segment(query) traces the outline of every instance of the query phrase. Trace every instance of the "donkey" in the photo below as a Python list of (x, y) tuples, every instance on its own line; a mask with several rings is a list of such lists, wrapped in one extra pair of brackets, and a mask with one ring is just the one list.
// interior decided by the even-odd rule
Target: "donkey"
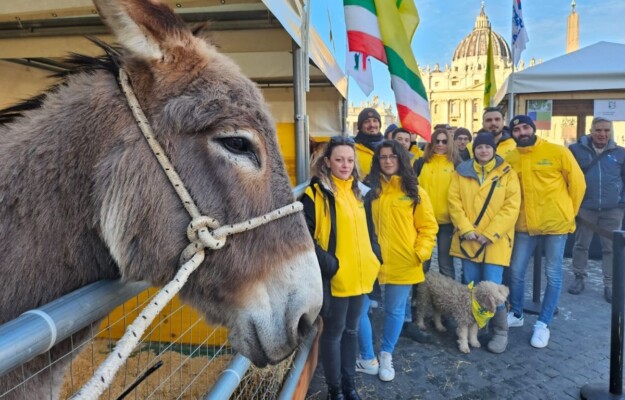
[[(202, 214), (226, 224), (247, 220), (291, 203), (293, 198), (271, 118), (257, 86), (241, 74), (239, 68), (206, 39), (193, 34), (171, 9), (152, 0), (95, 0), (96, 8), (122, 47), (104, 47), (108, 54), (98, 58), (74, 56), (75, 69), (64, 76), (60, 83), (36, 98), (0, 113), (0, 196), (0, 275), (4, 281), (0, 297), (0, 324), (13, 319), (25, 311), (47, 303), (82, 286), (101, 279), (147, 280), (153, 285), (164, 285), (176, 275), (181, 252), (188, 243), (185, 230), (191, 220), (142, 136), (116, 80), (118, 68), (124, 68), (154, 132)], [(199, 309), (209, 321), (227, 326), (232, 346), (260, 366), (285, 359), (308, 333), (320, 310), (322, 299), (321, 279), (312, 241), (300, 212), (230, 238), (222, 249), (208, 252), (206, 258), (180, 293), (182, 299)], [(54, 368), (44, 371), (7, 397), (37, 399), (56, 395), (68, 362), (67, 357)], [(38, 357), (0, 379), (0, 396), (30, 374), (48, 363), (48, 355)], [(67, 340), (49, 351), (53, 362), (69, 350)], [(73, 339), (86, 338), (85, 330)]]

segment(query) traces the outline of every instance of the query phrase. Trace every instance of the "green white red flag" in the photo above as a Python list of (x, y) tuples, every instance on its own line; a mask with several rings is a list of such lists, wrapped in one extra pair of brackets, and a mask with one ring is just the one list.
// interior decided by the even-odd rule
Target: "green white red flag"
[[(410, 45), (413, 36), (419, 21), (418, 12), (412, 0), (344, 0), (344, 5), (349, 47), (350, 52), (361, 53), (364, 57), (371, 56), (388, 65), (391, 76), (391, 86), (395, 94), (397, 109), (402, 127), (409, 131), (414, 132), (429, 141), (431, 136), (431, 127), (429, 107), (426, 92), (420, 76), (419, 69)], [(348, 74), (350, 69), (348, 63)]]

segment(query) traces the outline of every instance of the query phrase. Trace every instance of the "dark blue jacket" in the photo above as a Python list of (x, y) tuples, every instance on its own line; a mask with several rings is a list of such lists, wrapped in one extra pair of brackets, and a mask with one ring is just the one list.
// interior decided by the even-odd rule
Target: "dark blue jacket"
[[(597, 210), (602, 209), (609, 209), (619, 207), (625, 207), (625, 148), (620, 146), (616, 145), (612, 139), (608, 142), (607, 147), (601, 155), (597, 154), (592, 146), (590, 135), (583, 137), (576, 143), (569, 147), (580, 167), (584, 173), (587, 187), (581, 208)], [(589, 169), (587, 168), (595, 157), (601, 157), (598, 162)]]

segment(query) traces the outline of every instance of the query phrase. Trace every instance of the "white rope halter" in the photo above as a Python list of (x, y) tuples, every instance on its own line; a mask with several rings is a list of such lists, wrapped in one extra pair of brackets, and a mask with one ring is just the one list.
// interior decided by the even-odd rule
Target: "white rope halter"
[(255, 218), (231, 225), (221, 226), (216, 219), (202, 215), (158, 142), (154, 137), (151, 127), (132, 89), (127, 73), (120, 67), (119, 80), (129, 106), (146, 140), (183, 204), (192, 219), (187, 229), (187, 236), (190, 242), (181, 255), (181, 267), (172, 281), (164, 286), (127, 329), (125, 333), (109, 356), (98, 368), (91, 378), (72, 398), (77, 399), (97, 399), (111, 383), (115, 375), (137, 345), (146, 329), (165, 306), (181, 289), (189, 277), (204, 260), (206, 248), (215, 250), (224, 246), (227, 236), (247, 231), (282, 217), (301, 211), (303, 207), (301, 203), (295, 202)]

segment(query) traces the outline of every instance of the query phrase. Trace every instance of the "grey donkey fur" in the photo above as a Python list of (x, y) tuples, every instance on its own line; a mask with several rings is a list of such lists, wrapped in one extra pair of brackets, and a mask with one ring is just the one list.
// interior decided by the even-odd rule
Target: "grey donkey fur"
[[(92, 69), (81, 66), (36, 101), (22, 106), (20, 115), (10, 121), (8, 110), (0, 127), (0, 270), (4, 285), (0, 295), (0, 324), (87, 284), (103, 279), (146, 280), (159, 287), (172, 279), (178, 267), (180, 253), (187, 244), (186, 229), (191, 220), (140, 133), (116, 80), (116, 64), (127, 70), (139, 100), (156, 135), (202, 213), (215, 218), (223, 224), (243, 221), (291, 203), (293, 197), (271, 117), (256, 85), (242, 75), (237, 65), (216, 51), (214, 45), (190, 33), (183, 21), (164, 5), (144, 0), (95, 0), (98, 11), (123, 47), (119, 51), (108, 47), (108, 62), (94, 59)], [(321, 306), (321, 280), (312, 242), (301, 212), (229, 238), (224, 249), (208, 252), (205, 260), (180, 293), (183, 300), (198, 308), (209, 321), (229, 327), (231, 344), (258, 365), (273, 364), (288, 356), (310, 329)], [(71, 349), (69, 338), (51, 349), (49, 356), (55, 366), (47, 369), (48, 354), (42, 355), (0, 378), (0, 396), (37, 371), (43, 370), (19, 388), (3, 397), (25, 399), (56, 398), (69, 357), (60, 358)], [(74, 348), (87, 337), (87, 329), (73, 337)]]
[[(418, 329), (427, 330), (423, 319), (431, 312), (433, 316), (433, 321), (436, 329), (441, 332), (446, 331), (441, 319), (443, 315), (453, 318), (457, 324), (456, 333), (458, 337), (459, 350), (464, 353), (470, 353), (470, 346), (479, 348), (480, 344), (477, 338), (478, 326), (473, 316), (471, 308), (471, 295), (468, 287), (435, 271), (431, 271), (426, 274), (426, 279), (424, 283), (418, 285), (415, 303)], [(504, 304), (509, 294), (509, 290), (506, 286), (487, 281), (483, 281), (474, 287), (473, 292), (475, 298), (481, 306), (494, 313), (498, 305)]]

